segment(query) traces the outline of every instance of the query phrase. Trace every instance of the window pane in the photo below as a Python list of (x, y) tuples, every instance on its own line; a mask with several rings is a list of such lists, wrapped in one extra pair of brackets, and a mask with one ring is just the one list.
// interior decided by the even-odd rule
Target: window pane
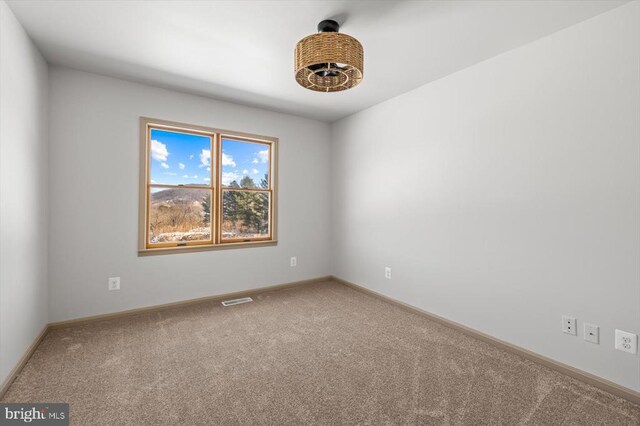
[(151, 129), (150, 134), (149, 148), (150, 184), (185, 185), (210, 185), (211, 169), (211, 137), (200, 135), (183, 133), (159, 129)]
[(228, 240), (243, 239), (264, 238), (270, 236), (269, 224), (270, 196), (269, 192), (223, 190), (222, 197), (222, 240)]
[(160, 243), (200, 241), (211, 241), (211, 191), (191, 188), (151, 188), (149, 202), (149, 243)]
[(261, 188), (265, 189), (269, 188), (270, 147), (268, 144), (247, 142), (223, 138), (222, 141), (222, 172), (221, 181), (223, 187)]

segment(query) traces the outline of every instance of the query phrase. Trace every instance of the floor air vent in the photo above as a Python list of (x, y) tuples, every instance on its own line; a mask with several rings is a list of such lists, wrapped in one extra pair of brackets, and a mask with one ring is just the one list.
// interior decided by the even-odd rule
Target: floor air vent
[(254, 300), (250, 297), (244, 297), (246, 298), (242, 298), (225, 301), (222, 302), (222, 305), (226, 307), (226, 306), (230, 306), (247, 303), (251, 302)]

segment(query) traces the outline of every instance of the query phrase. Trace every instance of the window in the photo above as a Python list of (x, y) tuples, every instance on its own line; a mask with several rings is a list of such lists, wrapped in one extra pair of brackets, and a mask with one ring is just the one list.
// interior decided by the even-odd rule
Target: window
[(146, 254), (276, 244), (276, 225), (275, 216), (276, 194), (275, 190), (276, 138), (259, 136), (151, 119), (141, 118), (141, 184), (139, 253)]

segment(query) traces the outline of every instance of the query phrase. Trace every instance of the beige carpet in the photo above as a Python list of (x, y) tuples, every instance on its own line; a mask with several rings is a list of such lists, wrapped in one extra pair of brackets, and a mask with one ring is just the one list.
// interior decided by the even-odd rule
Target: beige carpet
[(214, 302), (49, 332), (5, 397), (4, 402), (70, 402), (72, 425), (147, 425), (174, 424), (201, 425), (268, 424), (272, 425), (339, 424), (591, 425), (640, 425), (640, 407), (486, 344), (338, 283), (328, 282), (258, 295), (254, 303), (225, 308)]

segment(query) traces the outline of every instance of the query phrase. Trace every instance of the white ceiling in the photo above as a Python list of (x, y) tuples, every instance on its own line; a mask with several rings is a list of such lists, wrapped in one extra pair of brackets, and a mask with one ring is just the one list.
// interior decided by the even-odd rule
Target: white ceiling
[[(572, 25), (625, 3), (621, 1), (318, 1), (52, 1), (23, 1), (8, 2), (17, 17), (50, 63), (231, 101), (328, 121), (336, 120), (486, 59)], [(299, 39), (316, 31), (317, 22), (332, 17), (342, 24), (341, 31), (358, 38), (365, 48), (365, 77), (360, 85), (348, 91), (335, 93), (312, 92), (298, 86), (293, 77), (293, 48)]]

